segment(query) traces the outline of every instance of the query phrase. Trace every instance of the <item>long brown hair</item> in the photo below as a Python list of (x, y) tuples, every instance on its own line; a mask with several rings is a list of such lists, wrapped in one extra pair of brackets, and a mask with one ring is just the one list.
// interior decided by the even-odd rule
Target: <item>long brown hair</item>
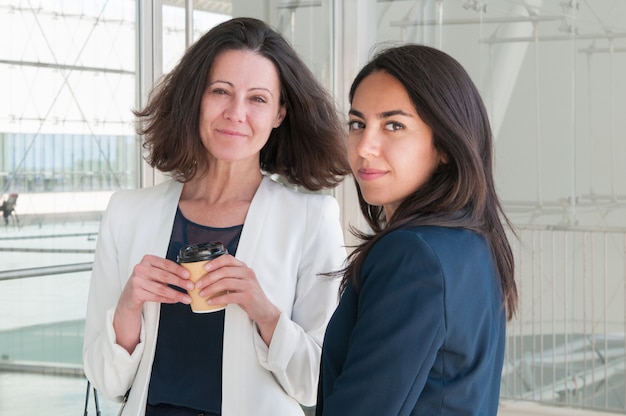
[(366, 256), (374, 244), (386, 234), (401, 227), (420, 225), (466, 228), (485, 236), (488, 241), (499, 273), (508, 320), (514, 316), (517, 306), (518, 295), (514, 278), (514, 259), (503, 224), (512, 230), (510, 223), (503, 211), (495, 189), (493, 175), (492, 134), (486, 110), (479, 93), (466, 71), (456, 60), (439, 50), (422, 45), (409, 44), (389, 48), (380, 52), (360, 71), (352, 84), (349, 97), (351, 103), (355, 92), (362, 80), (376, 71), (385, 71), (403, 84), (418, 114), (432, 130), (434, 145), (441, 154), (446, 156), (447, 163), (439, 165), (427, 182), (402, 202), (386, 224), (383, 206), (368, 205), (356, 183), (360, 209), (374, 234), (352, 230), (362, 243), (350, 254), (348, 265), (344, 271), (341, 289), (345, 289), (350, 280), (358, 290), (358, 276)]
[(174, 69), (165, 76), (155, 87), (145, 108), (135, 113), (139, 120), (138, 133), (145, 135), (146, 160), (152, 166), (164, 172), (169, 172), (182, 183), (206, 172), (208, 160), (197, 157), (205, 152), (199, 134), (200, 107), (209, 72), (216, 57), (226, 50), (251, 50), (274, 62), (279, 75), (281, 87), (281, 103), (287, 108), (286, 117), (279, 127), (272, 130), (268, 141), (261, 151), (260, 157), (261, 169), (266, 172), (280, 175), (293, 184), (302, 186), (312, 191), (335, 186), (350, 172), (345, 153), (345, 127), (336, 110), (335, 104), (330, 96), (320, 85), (289, 43), (275, 30), (260, 20), (249, 18), (234, 18), (211, 29), (189, 48)]

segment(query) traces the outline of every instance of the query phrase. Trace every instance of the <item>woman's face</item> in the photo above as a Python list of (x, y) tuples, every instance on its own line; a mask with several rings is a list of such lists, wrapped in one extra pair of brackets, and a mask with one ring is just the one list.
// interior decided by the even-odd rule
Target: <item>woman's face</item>
[(418, 115), (404, 87), (397, 79), (385, 72), (379, 71), (371, 74), (362, 80), (355, 91), (349, 115), (348, 155), (352, 171), (368, 204), (384, 206), (386, 219), (389, 220), (401, 202), (426, 182), (443, 158), (434, 147), (432, 130)]
[(280, 104), (280, 83), (278, 71), (270, 60), (254, 52), (247, 50), (227, 50), (217, 56), (208, 75), (208, 82), (202, 98), (199, 131), (202, 142), (210, 157), (221, 161), (232, 162), (249, 160), (258, 163), (260, 150), (266, 143), (273, 128), (278, 127), (284, 118), (286, 111), (284, 106)]

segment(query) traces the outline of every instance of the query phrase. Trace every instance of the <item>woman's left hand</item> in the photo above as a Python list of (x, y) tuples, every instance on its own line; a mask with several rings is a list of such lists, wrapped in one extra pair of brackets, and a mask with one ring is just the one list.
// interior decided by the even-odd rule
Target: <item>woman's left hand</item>
[(220, 292), (227, 292), (207, 300), (211, 304), (238, 304), (257, 325), (261, 336), (268, 347), (280, 316), (280, 310), (268, 300), (257, 279), (255, 272), (244, 263), (231, 255), (223, 255), (208, 262), (204, 267), (206, 274), (195, 284), (200, 291), (200, 297), (210, 297)]

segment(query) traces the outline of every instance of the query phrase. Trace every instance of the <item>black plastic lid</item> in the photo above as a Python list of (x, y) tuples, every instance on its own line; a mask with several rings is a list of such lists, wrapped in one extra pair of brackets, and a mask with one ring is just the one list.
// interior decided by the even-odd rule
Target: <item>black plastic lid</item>
[(182, 247), (179, 252), (177, 259), (178, 263), (186, 263), (210, 260), (228, 253), (227, 250), (221, 242), (207, 242), (203, 243), (193, 244)]

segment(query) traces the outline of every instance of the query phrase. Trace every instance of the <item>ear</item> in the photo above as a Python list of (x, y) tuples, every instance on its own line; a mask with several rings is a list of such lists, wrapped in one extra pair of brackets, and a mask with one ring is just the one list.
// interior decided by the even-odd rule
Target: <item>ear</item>
[(439, 153), (439, 159), (440, 163), (444, 164), (448, 164), (448, 155), (446, 153), (440, 152)]
[(273, 127), (276, 128), (280, 126), (286, 115), (286, 107), (283, 105), (282, 104), (279, 110)]

